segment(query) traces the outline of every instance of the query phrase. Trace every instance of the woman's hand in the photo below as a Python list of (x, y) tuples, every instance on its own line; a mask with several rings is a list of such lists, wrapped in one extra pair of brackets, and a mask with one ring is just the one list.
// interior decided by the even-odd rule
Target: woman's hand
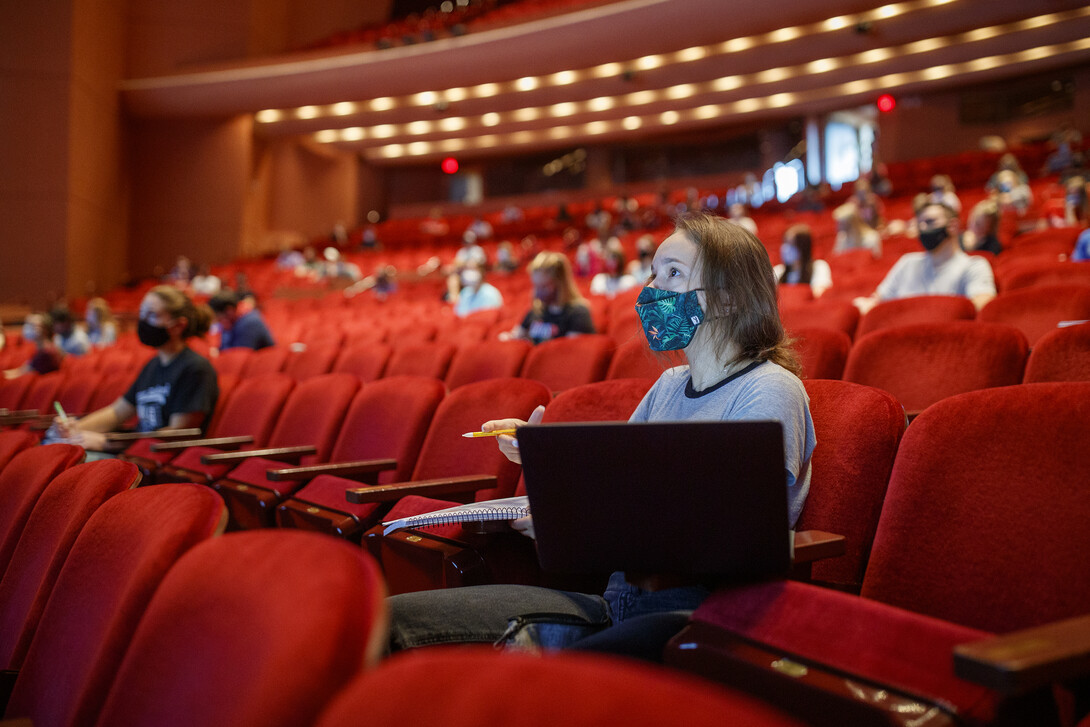
[(510, 524), (513, 529), (525, 536), (536, 540), (532, 517), (529, 515), (524, 517), (513, 520)]
[[(544, 406), (538, 406), (531, 414), (527, 421), (511, 418), (507, 419), (493, 420), (484, 423), (481, 428), (482, 433), (505, 429), (513, 429), (530, 424), (537, 424), (541, 422), (544, 412)], [(511, 461), (521, 465), (521, 460), (516, 437), (511, 435), (498, 435), (497, 440), (500, 451)]]

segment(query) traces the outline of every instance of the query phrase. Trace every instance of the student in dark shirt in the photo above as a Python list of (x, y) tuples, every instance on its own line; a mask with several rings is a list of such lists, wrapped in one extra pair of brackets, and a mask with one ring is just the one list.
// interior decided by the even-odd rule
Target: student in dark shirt
[(273, 346), (275, 342), (260, 312), (254, 309), (239, 315), (240, 299), (234, 291), (226, 289), (212, 297), (208, 304), (215, 316), (221, 330), (220, 350), (242, 347), (257, 349)]
[(28, 316), (25, 320), (22, 334), (25, 341), (35, 343), (35, 352), (27, 361), (20, 366), (4, 372), (4, 377), (10, 379), (31, 372), (42, 374), (50, 373), (56, 371), (60, 368), (63, 352), (54, 344), (54, 330), (51, 317), (44, 313), (35, 313)]
[(196, 306), (185, 294), (170, 286), (156, 286), (146, 295), (141, 304), (137, 331), (141, 343), (156, 348), (158, 354), (145, 365), (128, 391), (113, 403), (78, 420), (54, 420), (59, 435), (90, 450), (104, 451), (108, 448), (105, 433), (117, 430), (124, 422), (136, 414), (140, 431), (148, 431), (206, 427), (218, 398), (218, 389), (215, 371), (207, 360), (188, 347), (187, 338), (207, 332), (213, 313), (205, 306)]
[(570, 264), (566, 256), (556, 252), (542, 252), (536, 256), (528, 268), (534, 290), (534, 299), (532, 307), (521, 323), (511, 331), (501, 335), (501, 339), (518, 338), (529, 340), (535, 345), (554, 338), (582, 333), (596, 333), (588, 306), (576, 287)]

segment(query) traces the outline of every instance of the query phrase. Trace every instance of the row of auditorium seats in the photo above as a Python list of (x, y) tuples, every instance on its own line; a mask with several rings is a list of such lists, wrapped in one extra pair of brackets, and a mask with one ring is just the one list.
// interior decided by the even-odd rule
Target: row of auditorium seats
[[(711, 720), (730, 715), (737, 725), (801, 725), (757, 700), (667, 671), (588, 655), (562, 655), (548, 659), (496, 653), (492, 649), (427, 652), (380, 661), (386, 635), (383, 579), (364, 552), (314, 534), (273, 531), (221, 535), (225, 505), (211, 490), (187, 483), (132, 489), (140, 477), (134, 465), (113, 460), (79, 464), (84, 452), (70, 445), (31, 446), (16, 433), (2, 433), (0, 443), (0, 543), (16, 542), (0, 558), (0, 651), (7, 681), (0, 709), (6, 718), (28, 720), (39, 727), (188, 725), (278, 727), (400, 724), (406, 716), (451, 724), (600, 724), (604, 713), (633, 724), (660, 724), (662, 719)], [(561, 705), (524, 686), (564, 690), (577, 699)]]

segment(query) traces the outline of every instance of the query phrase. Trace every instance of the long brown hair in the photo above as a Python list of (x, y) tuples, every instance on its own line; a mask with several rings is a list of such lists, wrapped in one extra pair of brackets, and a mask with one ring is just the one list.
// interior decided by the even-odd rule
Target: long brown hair
[[(587, 302), (581, 294), (575, 282), (570, 262), (566, 256), (557, 252), (544, 251), (538, 254), (528, 267), (528, 273), (532, 274), (540, 271), (545, 273), (557, 284), (557, 304), (561, 306), (576, 305), (587, 306)], [(535, 312), (541, 312), (545, 306), (540, 299), (534, 298), (533, 307)]]
[(206, 305), (193, 303), (187, 295), (172, 286), (160, 285), (152, 288), (148, 292), (159, 298), (172, 318), (184, 317), (187, 323), (182, 335), (182, 340), (195, 336), (200, 336), (208, 331), (214, 317), (210, 308)]
[(739, 226), (702, 212), (690, 212), (677, 217), (674, 231), (686, 234), (699, 248), (698, 265), (705, 292), (707, 310), (702, 326), (707, 326), (715, 344), (716, 353), (723, 356), (732, 342), (739, 347), (738, 360), (772, 361), (797, 375), (801, 373), (801, 367), (784, 330), (777, 306), (776, 280), (766, 249), (756, 236)]

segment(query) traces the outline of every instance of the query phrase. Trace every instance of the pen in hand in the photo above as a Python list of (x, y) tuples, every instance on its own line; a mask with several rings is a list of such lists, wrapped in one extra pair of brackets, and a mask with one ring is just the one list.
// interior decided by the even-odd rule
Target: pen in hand
[(468, 432), (461, 435), (461, 436), (466, 438), (487, 437), (492, 437), (502, 435), (514, 435), (517, 430), (515, 429), (501, 429), (485, 432), (481, 431), (475, 432)]

